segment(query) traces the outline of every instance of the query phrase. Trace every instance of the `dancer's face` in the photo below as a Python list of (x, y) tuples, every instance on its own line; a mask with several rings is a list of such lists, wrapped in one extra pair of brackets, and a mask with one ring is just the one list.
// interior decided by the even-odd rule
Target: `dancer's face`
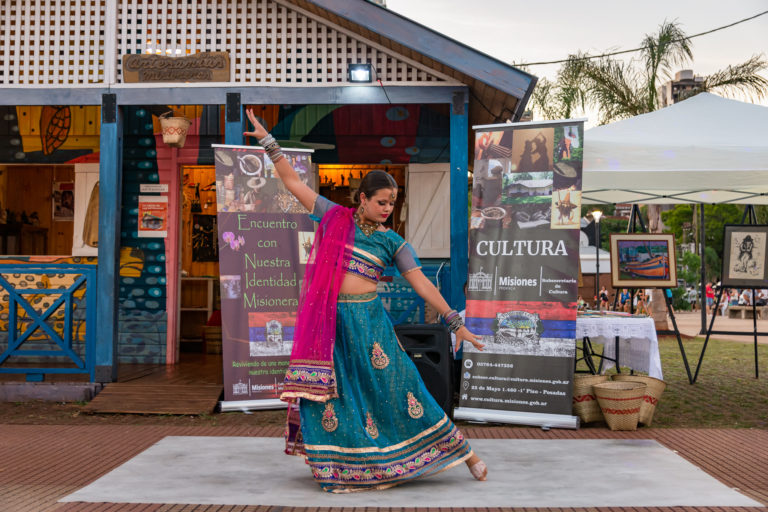
[(361, 202), (365, 207), (365, 216), (368, 220), (376, 222), (384, 222), (391, 214), (395, 205), (397, 190), (390, 188), (386, 188), (377, 190), (369, 199), (365, 194), (361, 194)]

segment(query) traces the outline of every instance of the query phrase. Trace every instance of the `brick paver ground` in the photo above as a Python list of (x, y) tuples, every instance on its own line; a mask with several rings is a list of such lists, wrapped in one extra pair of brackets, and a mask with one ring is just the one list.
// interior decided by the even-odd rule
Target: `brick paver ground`
[[(0, 425), (0, 512), (93, 512), (100, 511), (161, 512), (313, 512), (321, 509), (284, 507), (200, 505), (80, 503), (57, 503), (59, 499), (90, 483), (138, 454), (166, 436), (280, 436), (282, 428), (276, 427), (186, 427), (102, 425), (97, 426), (27, 425)], [(495, 427), (464, 427), (464, 431), (469, 438), (522, 439), (593, 439), (610, 438), (655, 439), (730, 487), (735, 488), (754, 499), (768, 506), (768, 431), (752, 429), (646, 429), (633, 432), (612, 432), (603, 428), (583, 428), (577, 431), (555, 430), (546, 432), (535, 428)], [(749, 511), (768, 511), (768, 507), (756, 508), (638, 508), (627, 507), (594, 509), (503, 509), (516, 512), (526, 510), (566, 511), (679, 512), (687, 511), (728, 512), (736, 510)], [(482, 508), (482, 496), (478, 495), (478, 512), (495, 512), (501, 509)], [(356, 512), (371, 512), (385, 509), (364, 508), (349, 509)], [(328, 512), (338, 509), (322, 509)]]

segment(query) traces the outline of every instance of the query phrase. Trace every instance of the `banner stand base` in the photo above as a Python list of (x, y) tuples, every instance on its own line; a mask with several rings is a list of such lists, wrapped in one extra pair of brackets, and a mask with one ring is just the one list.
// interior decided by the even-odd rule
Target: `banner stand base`
[(514, 411), (507, 411), (460, 407), (454, 410), (453, 419), (458, 420), (516, 424), (538, 426), (544, 429), (556, 428), (579, 429), (580, 421), (577, 416)]
[(221, 412), (243, 411), (277, 409), (283, 409), (287, 408), (287, 403), (277, 399), (266, 399), (262, 400), (253, 400), (231, 401), (220, 401), (219, 404)]

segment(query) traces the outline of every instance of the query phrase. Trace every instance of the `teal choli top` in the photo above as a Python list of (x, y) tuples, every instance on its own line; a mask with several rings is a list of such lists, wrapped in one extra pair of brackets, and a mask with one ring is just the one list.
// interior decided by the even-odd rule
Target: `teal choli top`
[[(402, 276), (422, 267), (413, 248), (399, 235), (392, 230), (382, 231), (376, 231), (369, 236), (365, 235), (359, 227), (355, 226), (354, 244), (347, 272), (363, 278), (373, 282), (378, 282), (385, 269), (394, 264)], [(318, 196), (310, 217), (318, 223), (328, 211), (337, 205), (323, 196)]]

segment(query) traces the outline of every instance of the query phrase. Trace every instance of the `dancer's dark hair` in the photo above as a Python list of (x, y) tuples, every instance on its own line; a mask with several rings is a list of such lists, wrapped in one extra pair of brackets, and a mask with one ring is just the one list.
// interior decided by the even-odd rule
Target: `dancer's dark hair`
[(382, 170), (372, 170), (363, 178), (354, 196), (355, 202), (360, 204), (360, 194), (364, 193), (367, 198), (371, 198), (379, 189), (391, 189), (398, 190), (398, 185), (394, 178), (389, 174)]

